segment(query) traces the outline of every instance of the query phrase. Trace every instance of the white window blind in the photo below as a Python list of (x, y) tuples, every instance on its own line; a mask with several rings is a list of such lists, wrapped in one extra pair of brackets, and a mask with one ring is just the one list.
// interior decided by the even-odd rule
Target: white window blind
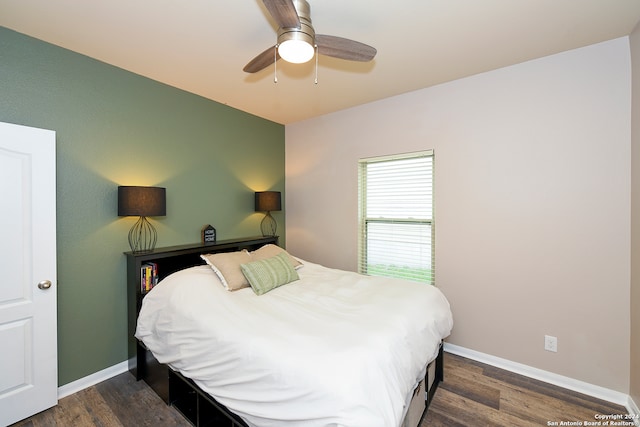
[(433, 151), (427, 151), (416, 153), (386, 157), (363, 159), (359, 161), (360, 234), (359, 239), (359, 271), (364, 274), (403, 278), (433, 284), (435, 276), (434, 261), (433, 181)]

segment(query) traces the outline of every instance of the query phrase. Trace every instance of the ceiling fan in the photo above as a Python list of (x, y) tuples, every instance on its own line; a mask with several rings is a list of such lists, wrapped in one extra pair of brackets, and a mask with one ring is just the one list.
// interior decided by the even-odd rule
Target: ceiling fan
[(320, 54), (346, 60), (365, 62), (372, 60), (377, 52), (375, 48), (360, 42), (336, 36), (316, 34), (311, 21), (309, 3), (305, 0), (262, 0), (265, 6), (279, 27), (276, 45), (265, 50), (249, 62), (242, 70), (248, 73), (255, 73), (265, 68), (281, 58), (288, 62), (297, 63), (303, 63), (312, 59), (316, 52)]

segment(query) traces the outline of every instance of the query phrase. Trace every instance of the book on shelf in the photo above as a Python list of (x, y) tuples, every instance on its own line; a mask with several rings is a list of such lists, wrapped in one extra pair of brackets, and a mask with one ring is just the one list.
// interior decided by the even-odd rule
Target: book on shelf
[(141, 281), (140, 288), (142, 293), (149, 292), (158, 282), (158, 271), (157, 264), (152, 262), (142, 264), (141, 269), (141, 275), (140, 273)]

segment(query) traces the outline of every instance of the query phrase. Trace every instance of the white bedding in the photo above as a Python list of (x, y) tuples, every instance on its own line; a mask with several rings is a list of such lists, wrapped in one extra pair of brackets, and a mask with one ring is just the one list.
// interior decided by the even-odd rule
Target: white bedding
[(441, 292), (433, 286), (394, 279), (364, 276), (306, 262), (299, 271), (300, 279), (257, 297), (250, 287), (232, 292), (226, 291), (213, 271), (205, 265), (176, 272), (163, 280), (145, 297), (139, 316), (136, 335), (152, 352), (158, 360), (193, 380), (205, 391), (252, 426), (312, 426), (387, 427), (401, 425), (411, 391), (424, 376), (426, 365), (437, 356), (439, 342), (450, 333), (453, 322), (448, 302)]

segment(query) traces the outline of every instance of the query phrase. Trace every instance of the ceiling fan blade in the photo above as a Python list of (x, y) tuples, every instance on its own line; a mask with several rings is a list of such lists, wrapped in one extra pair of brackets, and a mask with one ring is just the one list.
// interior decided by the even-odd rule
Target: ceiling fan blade
[(273, 64), (276, 60), (281, 59), (274, 46), (272, 46), (264, 51), (258, 55), (247, 64), (242, 70), (248, 73), (255, 73)]
[(300, 28), (300, 21), (296, 9), (292, 0), (262, 0), (265, 6), (278, 25), (283, 28)]
[(364, 62), (371, 61), (375, 56), (378, 50), (368, 45), (352, 40), (340, 37), (327, 35), (322, 35), (316, 34), (315, 40), (318, 47), (318, 53), (321, 54), (341, 59)]

